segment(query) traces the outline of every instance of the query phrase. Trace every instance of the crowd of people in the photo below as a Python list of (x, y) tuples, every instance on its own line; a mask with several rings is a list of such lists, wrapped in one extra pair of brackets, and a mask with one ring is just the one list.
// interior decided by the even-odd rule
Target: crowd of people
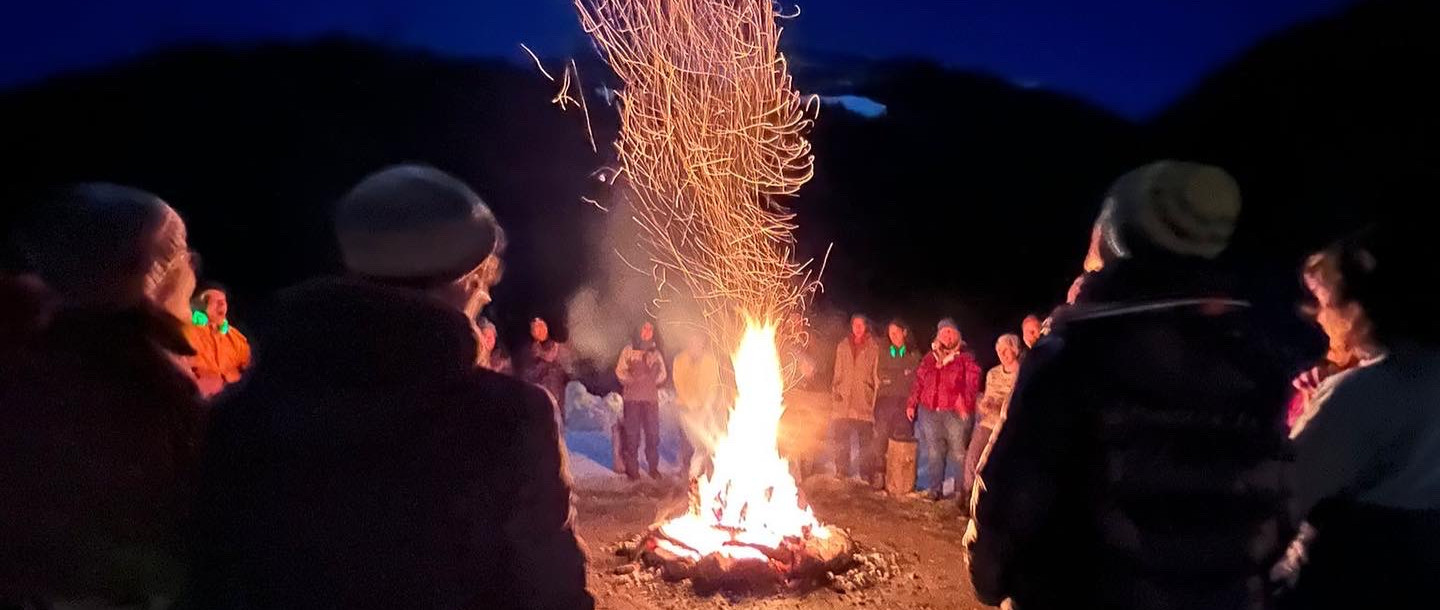
[[(254, 344), (230, 323), (229, 297), (219, 285), (200, 286), (182, 217), (154, 194), (111, 184), (84, 184), (60, 190), (16, 235), (26, 267), (0, 280), (0, 608), (593, 608), (561, 436), (576, 358), (540, 317), (530, 321), (530, 342), (513, 359), (482, 312), (499, 275), (507, 236), (470, 187), (431, 167), (408, 165), (383, 169), (360, 182), (335, 205), (334, 229), (347, 273), (283, 290)], [(882, 337), (866, 316), (855, 314), (836, 349), (828, 396), (832, 473), (886, 489), (888, 451), (918, 439), (922, 494), (941, 501), (952, 478), (954, 500), (970, 517), (964, 544), (979, 600), (1022, 608), (1427, 608), (1440, 590), (1440, 326), (1415, 289), (1435, 278), (1433, 244), (1407, 229), (1377, 225), (1310, 256), (1299, 273), (1330, 348), (1321, 363), (1296, 375), (1250, 303), (1237, 296), (1222, 263), (1242, 209), (1238, 184), (1220, 168), (1166, 160), (1137, 169), (1115, 182), (1092, 229), (1090, 249), (1065, 304), (995, 341), (996, 366), (985, 371), (955, 320), (940, 320), (924, 349), (903, 319), (888, 321)], [(623, 412), (614, 425), (616, 471), (633, 480), (660, 476), (661, 392), (671, 385), (682, 424), (680, 472), (693, 477), (707, 468), (706, 437), (730, 401), (724, 361), (702, 332), (691, 335), (672, 360), (660, 349), (654, 321), (644, 321), (615, 358)]]

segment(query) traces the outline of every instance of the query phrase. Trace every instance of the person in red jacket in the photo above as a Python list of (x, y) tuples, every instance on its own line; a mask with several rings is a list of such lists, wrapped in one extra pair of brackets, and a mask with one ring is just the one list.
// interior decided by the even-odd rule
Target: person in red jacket
[(907, 416), (917, 423), (918, 434), (925, 448), (924, 463), (928, 480), (927, 495), (932, 501), (941, 499), (947, 461), (958, 476), (963, 468), (967, 441), (981, 388), (982, 370), (972, 355), (962, 350), (961, 335), (954, 321), (948, 318), (939, 322), (937, 336), (930, 353), (925, 356), (916, 372), (916, 377), (907, 404)]

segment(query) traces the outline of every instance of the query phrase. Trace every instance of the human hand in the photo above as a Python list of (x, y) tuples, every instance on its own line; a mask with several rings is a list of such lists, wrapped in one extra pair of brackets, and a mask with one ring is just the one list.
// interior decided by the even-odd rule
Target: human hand
[(916, 407), (910, 406), (912, 407), (907, 407), (906, 414), (909, 421), (913, 422), (916, 420), (917, 412)]
[(1328, 376), (1320, 367), (1316, 367), (1302, 373), (1292, 381), (1293, 387), (1307, 396), (1313, 393), (1318, 387)]

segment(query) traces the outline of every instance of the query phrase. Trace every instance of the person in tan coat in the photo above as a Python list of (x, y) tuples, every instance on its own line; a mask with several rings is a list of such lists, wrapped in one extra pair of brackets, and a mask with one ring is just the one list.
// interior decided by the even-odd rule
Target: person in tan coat
[(857, 477), (867, 478), (873, 475), (877, 467), (864, 449), (870, 444), (873, 436), (874, 410), (879, 381), (878, 375), (879, 345), (871, 333), (867, 319), (857, 313), (851, 319), (851, 334), (837, 344), (832, 386), (833, 404), (831, 426), (836, 473), (838, 477), (850, 476), (852, 446), (856, 441), (860, 445)]

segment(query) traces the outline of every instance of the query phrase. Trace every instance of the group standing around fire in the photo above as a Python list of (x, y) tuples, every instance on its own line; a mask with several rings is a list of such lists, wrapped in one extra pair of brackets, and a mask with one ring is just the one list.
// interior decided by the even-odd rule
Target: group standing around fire
[[(27, 268), (0, 283), (0, 598), (0, 608), (120, 607), (245, 608), (589, 608), (583, 545), (577, 536), (562, 434), (576, 358), (540, 317), (530, 321), (530, 343), (512, 359), (482, 311), (499, 276), (506, 235), (471, 187), (432, 167), (389, 167), (362, 180), (335, 205), (334, 229), (346, 272), (281, 291), (254, 344), (231, 323), (229, 294), (217, 285), (196, 289), (198, 261), (179, 213), (154, 195), (126, 187), (93, 183), (63, 189), (17, 235)], [(1379, 226), (1345, 239), (1308, 259), (1300, 273), (1330, 347), (1324, 361), (1295, 377), (1254, 305), (1237, 296), (1221, 262), (1242, 209), (1238, 184), (1220, 168), (1166, 160), (1137, 169), (1114, 183), (1091, 233), (1091, 249), (1065, 303), (1047, 318), (1030, 316), (994, 343), (997, 365), (985, 371), (953, 318), (918, 336), (899, 318), (878, 329), (858, 314), (838, 344), (828, 391), (830, 458), (835, 474), (885, 489), (918, 474), (921, 493), (938, 501), (952, 478), (955, 501), (973, 515), (966, 536), (970, 575), (982, 603), (1025, 608), (1424, 608), (1440, 594), (1440, 327), (1415, 288), (1438, 281), (1432, 241), (1406, 228)], [(628, 478), (661, 477), (661, 396), (672, 383), (681, 425), (681, 470), (692, 477), (706, 471), (708, 436), (730, 401), (724, 360), (701, 332), (670, 360), (661, 349), (655, 321), (644, 321), (621, 350), (612, 371), (622, 387), (616, 463)], [(919, 446), (919, 473), (885, 468), (893, 452)]]

